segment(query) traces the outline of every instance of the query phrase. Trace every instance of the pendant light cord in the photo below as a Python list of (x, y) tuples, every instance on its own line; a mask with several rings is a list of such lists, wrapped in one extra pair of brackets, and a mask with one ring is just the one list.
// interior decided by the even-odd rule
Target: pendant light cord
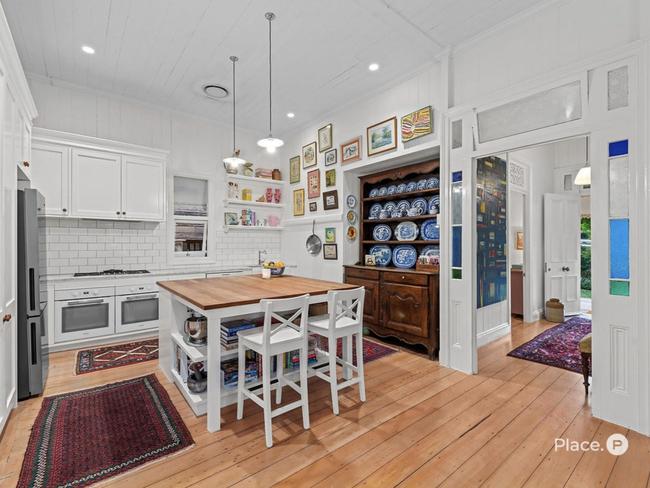
[(272, 42), (271, 27), (273, 16), (268, 16), (269, 26), (269, 137), (273, 136), (272, 135)]
[(230, 57), (233, 67), (233, 74), (232, 72), (233, 82), (232, 86), (233, 92), (233, 156), (236, 152), (236, 96), (235, 73), (235, 64), (237, 59), (234, 55)]

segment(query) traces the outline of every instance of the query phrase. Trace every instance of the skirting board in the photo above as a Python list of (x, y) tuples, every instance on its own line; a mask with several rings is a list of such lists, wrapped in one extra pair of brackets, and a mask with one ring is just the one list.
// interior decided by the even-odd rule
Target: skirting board
[(477, 334), (477, 347), (480, 347), (489, 343), (493, 341), (510, 333), (511, 329), (510, 323), (506, 322), (486, 331)]
[(532, 312), (532, 320), (534, 321), (538, 321), (544, 318), (544, 309), (538, 309)]

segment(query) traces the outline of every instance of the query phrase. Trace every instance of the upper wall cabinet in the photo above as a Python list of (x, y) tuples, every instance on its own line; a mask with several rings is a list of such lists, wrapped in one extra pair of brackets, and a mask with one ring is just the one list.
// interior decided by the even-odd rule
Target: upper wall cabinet
[(165, 217), (165, 171), (167, 153), (159, 150), (82, 136), (35, 128), (32, 146), (32, 185), (44, 195), (46, 202), (45, 215), (95, 219), (152, 221), (163, 221)]

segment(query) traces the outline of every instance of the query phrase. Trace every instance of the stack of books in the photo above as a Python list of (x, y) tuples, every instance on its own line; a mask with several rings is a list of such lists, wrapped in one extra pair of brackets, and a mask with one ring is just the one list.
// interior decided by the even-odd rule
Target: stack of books
[(259, 178), (263, 178), (272, 179), (272, 169), (262, 168), (257, 168), (255, 171), (255, 176)]
[(227, 351), (237, 350), (238, 345), (238, 339), (237, 332), (257, 327), (254, 321), (240, 320), (237, 321), (225, 322), (221, 324), (221, 340), (222, 350)]
[[(221, 367), (223, 374), (224, 387), (230, 389), (236, 388), (238, 381), (238, 358), (234, 358), (222, 362)], [(258, 380), (258, 371), (257, 367), (258, 363), (255, 357), (253, 359), (254, 351), (247, 351), (246, 358), (246, 363), (245, 382), (247, 383)]]

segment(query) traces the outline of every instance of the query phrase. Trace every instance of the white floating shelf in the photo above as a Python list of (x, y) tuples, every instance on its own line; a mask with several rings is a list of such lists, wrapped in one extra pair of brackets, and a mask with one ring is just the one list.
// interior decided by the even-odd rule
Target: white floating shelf
[(189, 344), (185, 341), (180, 333), (176, 332), (172, 332), (172, 338), (174, 341), (188, 357), (192, 362), (201, 362), (207, 360), (207, 345), (193, 345)]
[(231, 229), (233, 230), (260, 231), (278, 231), (283, 230), (284, 227), (280, 226), (274, 226), (276, 227), (268, 226), (254, 226), (232, 225), (224, 225), (225, 230), (227, 231)]
[(188, 404), (196, 416), (200, 416), (206, 414), (207, 410), (207, 391), (202, 393), (194, 393), (190, 391), (180, 375), (176, 370), (172, 368), (171, 372), (175, 383)]
[(255, 177), (240, 175), (227, 174), (227, 179), (232, 180), (237, 180), (268, 184), (273, 185), (277, 185), (279, 186), (284, 185), (285, 182), (282, 180), (276, 180), (265, 178)]
[(263, 202), (249, 201), (237, 199), (226, 199), (225, 202), (226, 205), (235, 205), (255, 207), (278, 208), (283, 208), (285, 204), (280, 204)]

